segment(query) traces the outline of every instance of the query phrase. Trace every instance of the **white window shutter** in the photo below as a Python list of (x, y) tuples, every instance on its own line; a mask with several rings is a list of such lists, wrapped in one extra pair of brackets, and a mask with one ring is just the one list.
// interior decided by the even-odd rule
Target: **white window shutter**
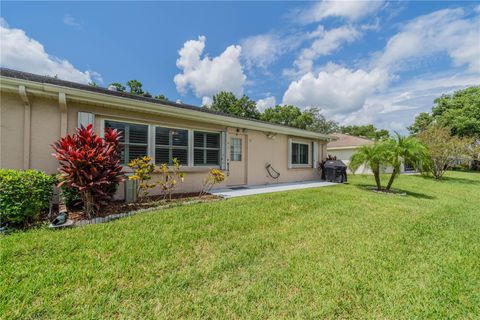
[(225, 131), (224, 130), (221, 134), (221, 160), (220, 167), (222, 170), (226, 170), (227, 154), (227, 136)]
[(90, 124), (94, 125), (94, 115), (93, 113), (83, 112), (78, 112), (78, 127), (82, 127), (80, 126), (86, 127)]
[(288, 167), (289, 169), (292, 168), (292, 139), (288, 139)]
[(193, 130), (189, 130), (188, 133), (188, 165), (189, 167), (193, 167), (194, 165), (194, 132)]
[(317, 168), (318, 166), (318, 141), (314, 141), (313, 144), (313, 168)]

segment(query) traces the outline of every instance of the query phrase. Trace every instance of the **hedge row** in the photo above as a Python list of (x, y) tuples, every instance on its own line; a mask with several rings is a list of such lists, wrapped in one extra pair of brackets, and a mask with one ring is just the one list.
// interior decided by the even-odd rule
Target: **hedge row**
[(47, 209), (52, 197), (53, 187), (55, 183), (55, 177), (36, 170), (26, 170), (0, 169), (0, 226), (6, 226), (23, 227), (37, 220), (42, 210)]

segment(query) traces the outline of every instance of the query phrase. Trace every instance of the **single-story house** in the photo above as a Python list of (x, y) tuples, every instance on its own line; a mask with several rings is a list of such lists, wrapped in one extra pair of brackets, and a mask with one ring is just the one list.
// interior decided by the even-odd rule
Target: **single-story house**
[[(361, 146), (373, 144), (375, 142), (367, 138), (355, 136), (347, 134), (338, 133), (334, 133), (331, 135), (338, 139), (332, 141), (327, 144), (327, 154), (335, 157), (339, 160), (342, 160), (347, 166), (347, 172), (351, 173), (351, 170), (348, 168), (352, 155), (356, 153)], [(372, 174), (371, 170), (363, 165), (356, 170), (355, 174)]]
[[(327, 154), (331, 156), (335, 156), (338, 160), (342, 160), (347, 166), (347, 170), (350, 174), (352, 172), (348, 167), (351, 158), (357, 151), (361, 146), (374, 144), (374, 141), (365, 137), (360, 137), (347, 134), (335, 133), (331, 135), (337, 139), (329, 142), (327, 146)], [(362, 165), (356, 170), (355, 174), (372, 174), (372, 172), (369, 168)], [(402, 164), (401, 168), (401, 172), (414, 171), (414, 168), (410, 166)], [(385, 167), (382, 171), (386, 173), (391, 173), (392, 169), (391, 167)]]
[[(327, 157), (327, 143), (333, 138), (328, 135), (260, 121), (241, 118), (186, 104), (150, 98), (28, 73), (2, 68), (0, 72), (1, 99), (0, 106), (0, 168), (36, 169), (51, 173), (56, 173), (58, 163), (52, 156), (52, 143), (61, 137), (75, 132), (76, 127), (92, 124), (97, 133), (103, 134), (105, 128), (110, 127), (122, 130), (124, 150), (122, 160), (125, 166), (132, 159), (146, 155), (150, 156), (156, 164), (171, 162), (175, 156), (182, 165), (181, 170), (186, 173), (185, 181), (179, 188), (178, 192), (191, 192), (200, 190), (204, 179), (210, 168), (219, 168), (225, 172), (226, 180), (219, 187), (254, 185), (312, 180), (321, 178), (317, 163)], [(267, 164), (281, 175), (276, 179), (266, 168)]]

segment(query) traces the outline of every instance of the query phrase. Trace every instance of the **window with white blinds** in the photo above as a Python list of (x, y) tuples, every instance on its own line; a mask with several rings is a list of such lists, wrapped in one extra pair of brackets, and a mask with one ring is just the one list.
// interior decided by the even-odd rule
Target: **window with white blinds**
[(173, 159), (176, 158), (182, 166), (219, 166), (222, 160), (222, 145), (224, 140), (220, 132), (207, 132), (184, 129), (171, 128), (150, 124), (137, 124), (119, 121), (104, 120), (104, 127), (118, 130), (122, 133), (121, 143), (124, 147), (122, 154), (122, 164), (127, 165), (131, 160), (149, 155), (157, 165), (165, 163), (169, 165), (173, 165)]
[(220, 165), (220, 133), (214, 133), (195, 131), (194, 134), (194, 165), (202, 166), (203, 165)]
[(177, 159), (181, 165), (188, 165), (188, 130), (180, 129), (175, 129), (160, 127), (155, 127), (155, 163), (159, 165), (160, 164), (166, 163), (170, 165), (173, 163), (173, 159), (177, 157)]
[(122, 158), (121, 160), (123, 164), (127, 165), (131, 160), (142, 157), (148, 155), (148, 125), (136, 124), (122, 122), (112, 121), (107, 120), (105, 123), (105, 128), (109, 128), (116, 129), (121, 132), (121, 144), (123, 145)]
[(309, 163), (309, 149), (310, 145), (307, 143), (301, 143), (293, 142), (291, 145), (291, 163), (294, 165), (308, 165)]

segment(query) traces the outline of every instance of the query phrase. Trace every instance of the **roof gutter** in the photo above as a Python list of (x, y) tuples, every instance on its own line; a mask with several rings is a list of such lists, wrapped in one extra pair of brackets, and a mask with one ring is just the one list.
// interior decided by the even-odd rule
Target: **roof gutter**
[(22, 85), (25, 86), (29, 94), (54, 98), (58, 99), (59, 93), (64, 93), (67, 100), (115, 108), (119, 108), (132, 111), (182, 118), (183, 119), (199, 121), (227, 126), (236, 127), (254, 130), (271, 132), (289, 135), (323, 140), (327, 141), (336, 140), (335, 138), (329, 135), (289, 127), (243, 119), (236, 118), (215, 114), (171, 106), (165, 104), (153, 103), (146, 101), (135, 100), (123, 97), (113, 96), (106, 94), (51, 84), (1, 76), (0, 79), (0, 88), (7, 91), (18, 92), (18, 86)]

